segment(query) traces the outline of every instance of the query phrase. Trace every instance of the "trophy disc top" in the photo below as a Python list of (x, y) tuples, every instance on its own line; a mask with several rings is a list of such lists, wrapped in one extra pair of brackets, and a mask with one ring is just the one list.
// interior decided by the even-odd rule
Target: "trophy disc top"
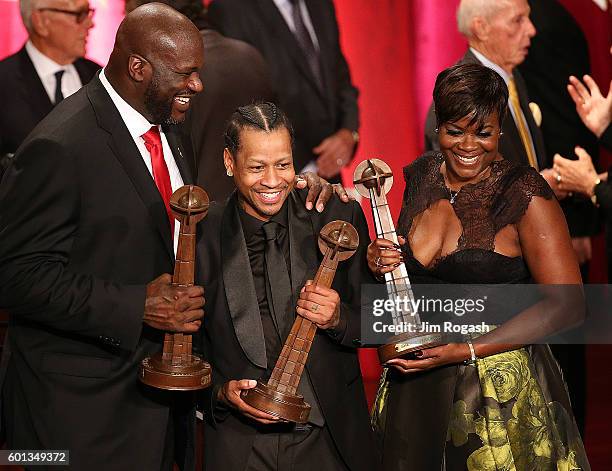
[(195, 185), (185, 185), (174, 192), (171, 197), (170, 202), (170, 206), (173, 211), (181, 215), (188, 214), (198, 214), (207, 213), (209, 206), (209, 198), (205, 190)]
[(390, 190), (393, 183), (393, 174), (389, 165), (381, 159), (369, 159), (361, 162), (356, 168), (354, 174), (354, 180), (355, 188), (360, 195), (364, 197), (370, 198), (370, 189), (374, 189), (380, 196), (381, 192), (386, 195)]
[(337, 248), (338, 256), (340, 260), (345, 260), (352, 256), (358, 247), (359, 241), (359, 237), (357, 231), (350, 223), (340, 220), (336, 220), (325, 225), (321, 230), (319, 236), (319, 248), (324, 254), (328, 248)]

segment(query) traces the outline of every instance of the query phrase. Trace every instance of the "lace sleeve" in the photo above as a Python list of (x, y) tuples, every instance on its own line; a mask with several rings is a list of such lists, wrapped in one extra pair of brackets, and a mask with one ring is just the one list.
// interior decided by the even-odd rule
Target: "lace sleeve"
[(442, 154), (438, 152), (432, 151), (424, 154), (419, 157), (412, 163), (404, 168), (403, 172), (405, 183), (405, 187), (402, 202), (402, 206), (397, 227), (397, 234), (405, 237), (408, 233), (412, 224), (412, 221), (415, 216), (426, 209), (432, 202), (444, 197), (446, 193), (444, 186), (440, 184), (440, 166), (443, 160)]
[(500, 190), (495, 199), (492, 206), (492, 213), (496, 232), (507, 225), (512, 224), (516, 224), (521, 220), (534, 196), (550, 199), (554, 197), (554, 193), (548, 184), (540, 174), (534, 169), (530, 167), (520, 165), (516, 165), (503, 176), (500, 182)]

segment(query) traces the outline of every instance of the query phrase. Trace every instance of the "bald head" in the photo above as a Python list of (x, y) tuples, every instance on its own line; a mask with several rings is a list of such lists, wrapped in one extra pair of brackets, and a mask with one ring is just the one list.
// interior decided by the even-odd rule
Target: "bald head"
[(203, 47), (200, 33), (193, 23), (183, 15), (166, 5), (159, 3), (150, 3), (135, 9), (125, 17), (118, 29), (114, 48), (105, 71), (110, 82), (120, 95), (133, 107), (154, 124), (181, 122), (189, 106), (191, 97), (203, 89), (198, 73), (203, 61)]

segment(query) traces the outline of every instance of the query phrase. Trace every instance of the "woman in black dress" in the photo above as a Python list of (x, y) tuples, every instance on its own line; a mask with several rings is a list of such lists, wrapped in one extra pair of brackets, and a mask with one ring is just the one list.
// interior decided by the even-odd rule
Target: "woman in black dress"
[(501, 76), (478, 64), (463, 64), (443, 71), (436, 80), (434, 99), (441, 152), (426, 153), (404, 169), (406, 188), (397, 230), (402, 246), (401, 255), (388, 240), (376, 239), (368, 249), (368, 266), (378, 276), (392, 270), (402, 255), (413, 283), (509, 284), (524, 283), (571, 285), (576, 288), (559, 291), (555, 296), (508, 319), (492, 331), (465, 343), (453, 343), (424, 350), (416, 360), (397, 359), (387, 362), (373, 411), (373, 424), (382, 441), (384, 470), (561, 470), (590, 469), (572, 413), (562, 375), (547, 345), (536, 345), (537, 340), (553, 332), (580, 322), (584, 315), (581, 296), (564, 296), (581, 290), (581, 278), (562, 211), (548, 185), (534, 169), (504, 160), (498, 152), (501, 125), (507, 110), (508, 90)]

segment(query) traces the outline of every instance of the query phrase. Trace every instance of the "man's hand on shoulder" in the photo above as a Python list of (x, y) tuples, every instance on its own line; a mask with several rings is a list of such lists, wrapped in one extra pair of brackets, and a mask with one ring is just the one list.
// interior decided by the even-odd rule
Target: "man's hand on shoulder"
[(318, 212), (322, 212), (325, 206), (334, 193), (342, 202), (347, 203), (354, 199), (348, 195), (344, 187), (340, 184), (331, 184), (326, 180), (311, 172), (305, 172), (296, 176), (295, 187), (299, 189), (307, 188), (308, 192), (305, 205), (307, 210), (311, 210), (315, 206)]
[(143, 322), (156, 329), (166, 331), (192, 333), (197, 331), (201, 324), (201, 320), (204, 314), (203, 308), (204, 304), (204, 290), (201, 286), (177, 287), (172, 285), (172, 277), (168, 274), (163, 274), (151, 282), (147, 286)]

